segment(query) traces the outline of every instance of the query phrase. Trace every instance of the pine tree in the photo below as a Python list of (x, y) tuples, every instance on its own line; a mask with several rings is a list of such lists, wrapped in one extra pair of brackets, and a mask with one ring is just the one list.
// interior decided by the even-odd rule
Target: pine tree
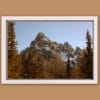
[(90, 36), (89, 31), (87, 31), (86, 36), (86, 42), (87, 46), (85, 50), (83, 50), (83, 53), (82, 51), (81, 56), (79, 60), (78, 65), (80, 68), (80, 76), (81, 78), (92, 79), (93, 77), (93, 52), (91, 46), (91, 34)]
[(67, 74), (67, 78), (70, 78), (71, 76), (71, 69), (70, 62), (70, 58), (68, 58), (67, 64), (66, 68), (67, 66), (66, 70)]
[(93, 78), (93, 57), (91, 45), (91, 34), (90, 36), (89, 31), (87, 31), (87, 37), (86, 35), (87, 43), (86, 41), (87, 45), (87, 70), (86, 75), (87, 73), (87, 78)]
[(8, 27), (7, 25), (8, 39), (8, 79), (13, 79), (21, 77), (20, 76), (20, 71), (19, 58), (18, 52), (16, 47), (17, 43), (15, 40), (16, 38), (14, 30), (14, 23), (12, 22), (7, 22)]

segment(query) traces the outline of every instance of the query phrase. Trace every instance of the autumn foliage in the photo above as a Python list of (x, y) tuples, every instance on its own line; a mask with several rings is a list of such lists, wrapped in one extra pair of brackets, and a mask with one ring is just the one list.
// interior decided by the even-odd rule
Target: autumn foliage
[[(20, 54), (18, 54), (17, 45), (18, 45), (16, 41), (15, 42), (16, 36), (14, 30), (14, 23), (12, 22), (7, 22), (8, 28), (7, 27), (8, 37), (8, 69), (8, 74), (7, 78), (10, 79), (92, 79), (93, 77), (93, 50), (91, 46), (91, 37), (88, 31), (87, 30), (86, 39), (86, 44), (87, 44), (86, 48), (83, 49), (77, 59), (77, 66), (71, 67), (70, 63), (70, 56), (68, 60), (69, 61), (63, 62), (61, 58), (61, 57), (56, 54), (52, 55), (52, 58), (49, 54), (51, 53), (49, 52), (41, 53), (39, 50), (35, 49), (30, 49), (30, 47), (28, 47), (20, 52)], [(43, 45), (40, 41), (39, 44), (41, 46)], [(50, 46), (50, 43), (49, 44)]]
[(11, 79), (16, 78), (20, 78), (20, 62), (18, 52), (16, 47), (17, 43), (15, 40), (16, 37), (14, 31), (14, 23), (10, 22), (7, 22), (8, 28), (7, 30), (8, 34), (8, 74), (7, 78)]
[[(22, 78), (34, 78), (39, 79), (46, 78), (50, 79), (49, 78), (51, 79), (56, 78), (65, 78), (66, 76), (66, 70), (64, 65), (60, 58), (59, 58), (55, 56), (54, 58), (50, 59), (51, 60), (45, 59), (45, 58), (44, 56), (39, 54), (37, 51), (37, 50), (32, 51), (27, 48), (26, 50), (21, 52), (22, 69), (21, 73), (22, 71)], [(26, 54), (25, 52), (27, 52), (27, 56)]]
[(93, 50), (91, 46), (92, 45), (91, 42), (91, 37), (88, 31), (87, 30), (86, 38), (86, 42), (87, 46), (86, 49), (83, 49), (79, 57), (78, 58), (78, 62), (77, 67), (72, 69), (71, 76), (71, 78), (80, 79), (93, 79)]

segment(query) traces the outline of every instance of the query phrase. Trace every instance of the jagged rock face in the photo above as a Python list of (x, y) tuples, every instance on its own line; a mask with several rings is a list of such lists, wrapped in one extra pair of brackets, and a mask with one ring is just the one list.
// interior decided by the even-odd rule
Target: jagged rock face
[(38, 46), (41, 47), (41, 48), (46, 46), (49, 45), (50, 41), (48, 37), (46, 37), (44, 33), (40, 32), (39, 32), (35, 39), (35, 40), (32, 41), (30, 45), (30, 47)]
[(35, 40), (38, 40), (44, 37), (44, 33), (43, 32), (39, 32)]
[(35, 39), (36, 40), (34, 40), (30, 43), (30, 47), (29, 48), (24, 50), (27, 56), (29, 53), (27, 52), (31, 51), (32, 54), (32, 51), (36, 50), (40, 55), (42, 54), (46, 59), (50, 59), (56, 55), (56, 56), (60, 56), (63, 62), (64, 60), (65, 62), (68, 57), (74, 58), (74, 56), (79, 55), (81, 51), (82, 50), (78, 47), (76, 47), (75, 51), (72, 46), (67, 42), (66, 41), (63, 45), (62, 43), (58, 44), (58, 43), (51, 40), (46, 36), (45, 35), (43, 32), (39, 32)]
[(81, 53), (81, 49), (78, 47), (76, 47), (74, 54), (75, 55), (80, 55)]
[(72, 46), (67, 42), (65, 42), (64, 45), (64, 49), (67, 51), (73, 52), (74, 50)]

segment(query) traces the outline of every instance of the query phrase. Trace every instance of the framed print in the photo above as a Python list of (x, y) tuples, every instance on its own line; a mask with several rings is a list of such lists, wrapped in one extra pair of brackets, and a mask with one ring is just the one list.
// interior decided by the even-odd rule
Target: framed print
[(1, 47), (2, 53), (1, 57), (2, 59), (2, 71), (1, 80), (2, 84), (97, 84), (98, 82), (98, 17), (96, 16), (2, 16), (2, 40), (1, 38), (2, 45), (2, 49)]

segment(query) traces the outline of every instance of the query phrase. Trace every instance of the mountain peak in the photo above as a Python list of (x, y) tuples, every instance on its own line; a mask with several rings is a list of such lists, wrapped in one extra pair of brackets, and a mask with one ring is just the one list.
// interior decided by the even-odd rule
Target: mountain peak
[(45, 37), (45, 33), (41, 32), (40, 31), (37, 35), (35, 40), (37, 40), (41, 38)]
[(65, 42), (64, 44), (55, 42), (49, 39), (45, 34), (46, 33), (40, 32), (39, 32), (36, 37), (35, 40), (33, 40), (30, 44), (30, 51), (32, 51), (36, 50), (36, 52), (37, 52), (41, 55), (42, 54), (46, 60), (46, 58), (45, 57), (49, 55), (49, 56), (56, 57), (54, 56), (59, 56), (62, 60), (63, 61), (65, 62), (68, 57), (73, 58), (74, 56), (78, 56), (80, 54), (81, 50), (79, 47), (76, 47), (75, 51), (71, 44), (68, 43), (70, 42)]

